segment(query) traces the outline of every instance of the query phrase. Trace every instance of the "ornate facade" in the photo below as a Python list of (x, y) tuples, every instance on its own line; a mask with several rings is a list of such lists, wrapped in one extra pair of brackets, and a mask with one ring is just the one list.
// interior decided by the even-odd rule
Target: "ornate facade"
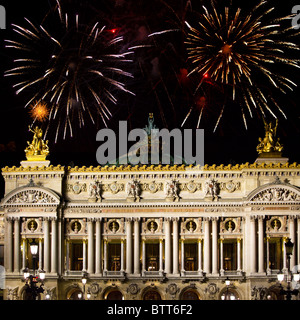
[(276, 274), (287, 267), (284, 242), (289, 237), (295, 245), (291, 261), (291, 269), (300, 263), (300, 164), (289, 164), (285, 158), (259, 159), (253, 164), (209, 166), (161, 165), (139, 166), (65, 167), (39, 163), (22, 163), (22, 167), (2, 168), (2, 174), (5, 180), (5, 195), (1, 203), (0, 240), (4, 248), (5, 282), (4, 299), (24, 299), (23, 268), (33, 268), (29, 245), (34, 238), (38, 245), (38, 268), (46, 271), (45, 291), (39, 298), (62, 299), (76, 299), (83, 288), (81, 281), (83, 274), (88, 278), (84, 289), (91, 294), (90, 299), (172, 299), (176, 300), (189, 299), (218, 300), (227, 289), (224, 281), (227, 277), (231, 280), (230, 291), (237, 299), (281, 299)]

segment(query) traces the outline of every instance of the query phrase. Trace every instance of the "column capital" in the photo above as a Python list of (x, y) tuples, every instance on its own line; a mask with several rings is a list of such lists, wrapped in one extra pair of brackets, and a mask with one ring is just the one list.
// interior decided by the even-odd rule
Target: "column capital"
[(178, 222), (180, 218), (178, 217), (173, 217), (170, 219), (174, 222)]
[(140, 222), (141, 218), (137, 217), (133, 217), (135, 218), (132, 218), (132, 221), (136, 222)]
[(128, 223), (132, 222), (134, 218), (130, 217), (126, 217), (125, 220), (126, 223)]
[(257, 216), (258, 221), (263, 221), (265, 218), (266, 217), (262, 215), (258, 215), (260, 216)]

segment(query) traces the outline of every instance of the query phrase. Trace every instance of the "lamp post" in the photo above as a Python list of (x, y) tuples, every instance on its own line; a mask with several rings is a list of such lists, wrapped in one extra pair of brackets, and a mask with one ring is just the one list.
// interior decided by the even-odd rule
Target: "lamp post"
[[(44, 292), (44, 288), (43, 288), (45, 277), (45, 271), (41, 270), (39, 272), (39, 276), (35, 276), (36, 261), (38, 250), (38, 246), (35, 241), (34, 239), (30, 245), (30, 250), (32, 255), (33, 263), (33, 275), (31, 275), (28, 268), (25, 268), (23, 272), (24, 272), (24, 278), (26, 282), (25, 286), (26, 298), (29, 300), (37, 300), (39, 294)], [(40, 286), (36, 286), (38, 282), (41, 282)]]
[[(78, 295), (78, 299), (81, 300), (85, 300), (85, 286), (87, 282), (87, 278), (85, 274), (84, 274), (81, 280), (83, 285), (83, 292), (80, 292)], [(90, 290), (88, 288), (86, 295), (87, 300), (90, 300), (91, 296)]]
[[(286, 296), (286, 300), (291, 300), (293, 295), (297, 296), (299, 294), (299, 290), (295, 289), (291, 289), (291, 285), (292, 279), (297, 282), (299, 282), (300, 278), (299, 272), (294, 274), (290, 271), (290, 262), (291, 256), (293, 252), (294, 243), (292, 243), (290, 237), (287, 242), (285, 244), (286, 251), (287, 267), (287, 272), (286, 276), (283, 272), (280, 272), (277, 276), (277, 278), (280, 283), (280, 293), (281, 295)], [(283, 288), (281, 283), (286, 279), (287, 284), (287, 288), (286, 290)]]
[(227, 277), (225, 281), (226, 287), (226, 291), (222, 294), (221, 299), (224, 300), (235, 300), (235, 295), (232, 293), (230, 293), (229, 288), (231, 284), (231, 282), (228, 277)]

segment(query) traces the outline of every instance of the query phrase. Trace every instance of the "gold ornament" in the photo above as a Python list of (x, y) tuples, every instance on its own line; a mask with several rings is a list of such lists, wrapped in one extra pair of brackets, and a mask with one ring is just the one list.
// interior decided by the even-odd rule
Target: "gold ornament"
[(262, 157), (267, 156), (281, 156), (281, 153), (283, 149), (283, 145), (280, 143), (280, 139), (277, 136), (278, 119), (276, 119), (276, 122), (274, 126), (272, 122), (268, 123), (267, 123), (263, 117), (264, 123), (265, 132), (265, 136), (263, 139), (259, 137), (259, 144), (257, 147), (257, 151), (260, 155)]
[(28, 146), (25, 150), (26, 157), (28, 161), (45, 161), (47, 156), (49, 153), (48, 141), (45, 142), (42, 137), (43, 135), (43, 131), (37, 126), (32, 130), (30, 126), (29, 125), (29, 130), (34, 134), (33, 139), (31, 143), (29, 141), (27, 142)]

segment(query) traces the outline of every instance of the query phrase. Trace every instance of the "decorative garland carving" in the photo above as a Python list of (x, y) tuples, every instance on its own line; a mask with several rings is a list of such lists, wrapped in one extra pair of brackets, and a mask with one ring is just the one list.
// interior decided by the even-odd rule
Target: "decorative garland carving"
[(191, 193), (195, 193), (197, 191), (202, 189), (202, 187), (201, 183), (195, 183), (194, 180), (193, 180), (189, 181), (190, 182), (180, 184), (180, 186), (179, 186), (182, 191), (187, 191)]
[(153, 181), (149, 183), (145, 183), (141, 185), (142, 187), (142, 191), (148, 191), (152, 193), (156, 193), (158, 191), (162, 191), (163, 189), (163, 183), (157, 183), (154, 181)]
[(226, 191), (230, 193), (232, 193), (237, 190), (240, 190), (241, 188), (241, 183), (239, 182), (235, 182), (232, 180), (225, 182), (221, 182), (220, 184), (220, 188), (222, 191)]
[(75, 194), (80, 194), (81, 192), (85, 192), (87, 191), (87, 187), (86, 183), (81, 184), (78, 182), (74, 183), (76, 184), (68, 184), (67, 187), (67, 192), (73, 192)]

